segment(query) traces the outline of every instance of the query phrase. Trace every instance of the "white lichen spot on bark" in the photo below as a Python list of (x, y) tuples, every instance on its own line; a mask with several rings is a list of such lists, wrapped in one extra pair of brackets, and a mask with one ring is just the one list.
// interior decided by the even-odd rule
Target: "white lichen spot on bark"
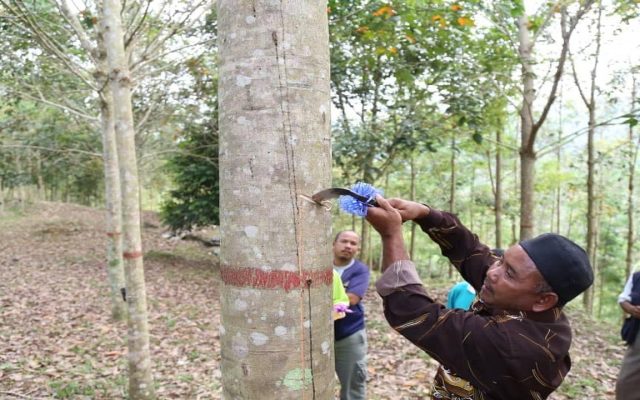
[(329, 354), (330, 349), (330, 345), (328, 341), (323, 341), (321, 344), (321, 348), (322, 354)]
[(309, 320), (305, 320), (303, 324), (303, 327), (309, 329), (311, 325), (311, 321)]
[(250, 336), (252, 343), (257, 346), (261, 346), (265, 344), (269, 341), (269, 337), (266, 335), (262, 333), (258, 332), (252, 332)]
[[(282, 326), (277, 326), (276, 328), (275, 326), (274, 332), (276, 336), (285, 336), (288, 331), (288, 329), (286, 327)], [(281, 317), (284, 313), (281, 309), (279, 313)], [(283, 314), (280, 314), (281, 313)]]
[(245, 18), (245, 22), (248, 24), (252, 24), (255, 23), (256, 19), (255, 17), (250, 15)]
[(270, 266), (268, 265), (264, 265), (260, 266), (260, 269), (265, 272), (270, 272), (274, 269)]
[(282, 266), (282, 270), (285, 271), (293, 272), (297, 271), (297, 269), (295, 265), (291, 263), (286, 263)]
[(249, 77), (241, 75), (237, 75), (236, 78), (236, 85), (240, 87), (244, 87), (249, 85), (251, 83), (252, 79)]
[(252, 250), (253, 257), (255, 257), (255, 259), (259, 260), (263, 259), (263, 255), (261, 249), (256, 246), (253, 246), (251, 250)]
[(237, 118), (237, 123), (240, 125), (247, 126), (251, 124), (251, 122), (245, 117), (243, 116), (241, 116)]
[(226, 330), (224, 326), (225, 325), (220, 324), (219, 327), (219, 336), (221, 336), (221, 337), (225, 335), (226, 334)]
[(232, 340), (232, 352), (239, 358), (245, 358), (249, 353), (248, 345), (247, 340), (238, 333)]
[(245, 226), (244, 231), (245, 235), (250, 238), (254, 238), (257, 236), (258, 228), (258, 227), (250, 225), (249, 226)]
[(243, 311), (247, 310), (248, 306), (246, 301), (240, 299), (236, 299), (234, 303), (234, 308), (238, 311)]

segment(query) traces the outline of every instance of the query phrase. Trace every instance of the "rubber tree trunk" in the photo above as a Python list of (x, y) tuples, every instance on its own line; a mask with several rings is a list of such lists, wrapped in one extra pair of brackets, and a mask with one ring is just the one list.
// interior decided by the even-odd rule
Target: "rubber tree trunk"
[(123, 257), (122, 232), (122, 217), (121, 194), (116, 141), (111, 92), (107, 85), (101, 94), (101, 121), (105, 183), (106, 224), (107, 232), (107, 273), (110, 290), (111, 308), (111, 315), (114, 320), (123, 320), (126, 315), (125, 284), (125, 277)]
[[(450, 145), (451, 152), (450, 161), (450, 169), (449, 212), (451, 213), (455, 213), (456, 203), (455, 205), (456, 197), (457, 177), (456, 160), (456, 156), (457, 150), (455, 137), (453, 132), (452, 134)], [(448, 263), (448, 278), (452, 279), (453, 275), (453, 265), (450, 263)]]
[(220, 331), (223, 396), (228, 399), (332, 399), (334, 392), (333, 330), (331, 293), (332, 289), (330, 212), (303, 198), (331, 184), (329, 55), (326, 1), (292, 1), (219, 0), (217, 4), (219, 44), (220, 210), (222, 240), (220, 249), (221, 285), (221, 326)]
[(523, 100), (520, 112), (521, 146), (520, 151), (520, 184), (520, 240), (531, 238), (534, 232), (534, 194), (535, 166), (536, 156), (530, 139), (534, 125), (533, 116), (533, 104), (535, 97), (533, 62), (532, 50), (533, 44), (528, 27), (528, 18), (524, 16), (518, 20), (519, 44), (519, 54), (521, 59), (522, 69)]
[[(587, 167), (588, 171), (587, 182), (587, 232), (586, 236), (587, 248), (586, 250), (594, 270), (594, 275), (597, 276), (596, 249), (596, 237), (597, 235), (595, 210), (597, 198), (596, 198), (594, 177), (595, 173), (595, 150), (594, 146), (595, 124), (594, 106), (589, 107), (588, 137), (587, 152)], [(588, 314), (593, 314), (594, 290), (594, 284), (584, 292), (583, 301), (584, 307)]]
[(128, 356), (129, 378), (129, 398), (134, 399), (150, 399), (155, 398), (151, 367), (149, 343), (149, 335), (142, 251), (139, 200), (139, 191), (134, 128), (131, 98), (131, 80), (124, 47), (121, 17), (121, 3), (117, 0), (105, 0), (103, 4), (103, 23), (104, 41), (107, 52), (110, 85), (113, 97), (116, 138), (117, 144), (122, 200), (123, 251), (127, 292), (126, 297), (128, 308)]
[[(410, 200), (415, 201), (416, 199), (416, 183), (417, 169), (415, 163), (415, 157), (412, 156), (410, 162), (411, 173), (410, 176)], [(411, 224), (410, 239), (410, 247), (409, 252), (411, 260), (415, 260), (415, 250), (416, 232), (417, 224), (412, 222)]]
[[(598, 12), (596, 22), (596, 29), (595, 40), (596, 48), (591, 58), (593, 59), (593, 65), (590, 76), (589, 87), (589, 98), (582, 89), (577, 74), (574, 67), (574, 78), (588, 112), (587, 174), (587, 217), (586, 250), (592, 264), (594, 275), (594, 282), (598, 282), (598, 277), (599, 271), (597, 259), (598, 224), (599, 214), (596, 210), (596, 204), (597, 200), (595, 177), (596, 173), (595, 150), (596, 111), (597, 109), (596, 97), (597, 83), (597, 75), (602, 38), (601, 31), (602, 4), (598, 0)], [(583, 304), (585, 309), (589, 314), (593, 314), (593, 309), (596, 285), (593, 285), (585, 291), (583, 298)]]
[[(638, 146), (640, 146), (640, 138), (635, 138), (633, 126), (629, 125), (628, 131), (630, 148), (629, 157), (629, 172), (627, 192), (627, 226), (628, 230), (627, 237), (626, 256), (625, 260), (626, 268), (626, 277), (628, 278), (631, 274), (633, 269), (635, 236), (634, 220), (635, 216), (635, 203), (634, 198), (635, 188), (634, 184), (635, 178), (637, 157), (638, 153)], [(633, 110), (636, 100), (636, 80), (634, 75), (632, 78), (631, 109)]]
[(495, 177), (495, 190), (494, 201), (495, 223), (495, 246), (500, 249), (503, 247), (502, 232), (503, 199), (502, 198), (503, 193), (502, 182), (502, 160), (501, 147), (503, 126), (502, 121), (496, 131)]

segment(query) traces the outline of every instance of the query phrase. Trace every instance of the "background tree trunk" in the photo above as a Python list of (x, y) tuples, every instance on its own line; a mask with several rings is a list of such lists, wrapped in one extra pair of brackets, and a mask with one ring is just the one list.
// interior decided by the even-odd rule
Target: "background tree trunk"
[(128, 341), (129, 397), (133, 399), (150, 399), (155, 398), (152, 376), (149, 343), (149, 334), (141, 236), (138, 177), (133, 116), (131, 98), (131, 80), (124, 47), (121, 17), (121, 3), (117, 0), (105, 0), (103, 6), (103, 31), (109, 69), (110, 86), (113, 96), (115, 128), (117, 143), (122, 199), (123, 257), (125, 261), (126, 286), (127, 290), (126, 297), (128, 308)]
[(123, 258), (122, 231), (122, 211), (120, 183), (117, 154), (117, 148), (113, 115), (113, 107), (111, 93), (107, 85), (101, 94), (101, 109), (104, 169), (105, 175), (105, 193), (107, 240), (107, 268), (110, 291), (112, 316), (113, 320), (122, 320), (126, 315), (126, 301), (122, 293), (125, 289), (125, 278)]
[(501, 249), (503, 245), (502, 238), (502, 223), (503, 205), (502, 196), (503, 192), (502, 185), (502, 169), (501, 150), (502, 134), (503, 126), (501, 121), (500, 125), (496, 131), (496, 148), (495, 163), (496, 161), (495, 170), (495, 190), (494, 199), (495, 221), (495, 247)]
[(126, 318), (126, 300), (123, 294), (126, 289), (123, 257), (122, 232), (122, 204), (117, 147), (114, 117), (112, 92), (108, 83), (106, 51), (104, 41), (104, 33), (97, 36), (97, 67), (95, 75), (96, 80), (103, 89), (98, 93), (100, 97), (100, 112), (103, 149), (103, 164), (105, 180), (105, 193), (107, 240), (107, 268), (111, 302), (112, 318), (117, 321)]
[[(634, 220), (635, 216), (634, 197), (635, 188), (634, 184), (638, 149), (640, 145), (640, 138), (636, 139), (634, 135), (633, 126), (629, 125), (628, 131), (629, 137), (629, 144), (630, 148), (628, 165), (629, 169), (627, 201), (627, 241), (625, 262), (626, 264), (626, 277), (628, 278), (633, 271), (634, 250), (635, 238)], [(632, 79), (631, 107), (632, 111), (636, 102), (636, 80), (634, 75)]]
[[(534, 63), (533, 50), (536, 38), (532, 38), (529, 29), (529, 19), (525, 14), (518, 19), (518, 51), (522, 68), (522, 104), (520, 109), (521, 137), (520, 157), (521, 161), (521, 204), (520, 241), (533, 237), (535, 231), (534, 226), (535, 221), (534, 214), (535, 209), (534, 198), (535, 176), (534, 177), (536, 159), (535, 146), (537, 136), (548, 115), (549, 111), (555, 100), (558, 87), (563, 74), (570, 41), (573, 31), (582, 17), (589, 9), (595, 0), (586, 0), (580, 4), (574, 16), (568, 16), (567, 5), (557, 4), (551, 4), (547, 12), (552, 13), (559, 12), (562, 37), (562, 45), (553, 77), (551, 81), (551, 89), (539, 117), (534, 122), (533, 106), (536, 96), (534, 83), (535, 75), (533, 68)], [(536, 34), (541, 32), (540, 27)]]
[[(450, 159), (450, 182), (449, 205), (449, 213), (455, 213), (456, 188), (457, 184), (456, 163), (456, 150), (457, 152), (455, 136), (453, 132), (450, 143), (451, 158)], [(453, 265), (450, 263), (448, 263), (448, 277), (451, 279), (453, 276)]]
[[(410, 184), (410, 200), (415, 201), (416, 199), (416, 177), (417, 173), (415, 163), (415, 159), (412, 155), (410, 162), (411, 171), (410, 178), (411, 179)], [(415, 246), (416, 232), (417, 224), (412, 221), (411, 226), (410, 236), (411, 234), (410, 243), (410, 247), (409, 251), (410, 257), (413, 261), (415, 258)]]
[(217, 4), (219, 42), (220, 200), (222, 241), (220, 250), (221, 286), (221, 359), (223, 396), (230, 399), (332, 399), (334, 390), (333, 322), (331, 318), (332, 291), (330, 213), (299, 196), (308, 195), (331, 184), (330, 102), (328, 28), (326, 2), (219, 0)]
[[(597, 234), (595, 209), (596, 205), (595, 185), (594, 178), (595, 173), (594, 148), (595, 120), (594, 114), (595, 104), (591, 104), (588, 108), (589, 112), (588, 140), (587, 149), (587, 163), (588, 167), (587, 186), (587, 227), (586, 240), (587, 244), (586, 249), (589, 258), (594, 269), (594, 282), (597, 276), (596, 259), (596, 238)], [(594, 284), (584, 292), (583, 303), (585, 310), (591, 315), (593, 311), (593, 304)]]
[[(587, 157), (587, 215), (586, 250), (592, 265), (594, 274), (594, 282), (598, 282), (597, 276), (598, 272), (598, 261), (596, 256), (597, 250), (597, 237), (598, 237), (596, 209), (595, 170), (595, 151), (596, 103), (595, 96), (597, 71), (601, 45), (601, 24), (602, 6), (600, 1), (598, 4), (598, 14), (596, 22), (596, 31), (595, 40), (596, 46), (593, 56), (594, 63), (590, 74), (589, 89), (589, 95), (587, 96), (582, 89), (575, 66), (572, 58), (571, 63), (573, 70), (574, 80), (588, 113)], [(595, 285), (591, 285), (585, 292), (583, 298), (583, 304), (587, 313), (592, 314), (594, 301)]]
[(521, 165), (520, 172), (521, 183), (520, 196), (520, 241), (534, 236), (534, 196), (535, 162), (536, 158), (531, 140), (532, 131), (534, 126), (533, 115), (533, 104), (535, 97), (533, 63), (532, 53), (534, 44), (531, 38), (528, 28), (528, 18), (524, 16), (518, 20), (519, 44), (519, 54), (521, 59), (522, 69), (523, 95), (520, 113), (521, 146), (520, 151), (520, 161)]
[[(563, 186), (560, 182), (557, 186), (555, 193), (555, 232), (561, 235), (561, 219), (562, 215), (561, 210), (561, 206), (562, 188)], [(558, 135), (558, 143), (561, 143), (563, 139), (563, 107), (563, 103), (564, 102), (560, 101), (558, 113), (559, 126)], [(556, 160), (558, 167), (558, 169), (562, 170), (562, 147), (557, 145), (556, 154)], [(562, 87), (560, 97), (562, 100)]]

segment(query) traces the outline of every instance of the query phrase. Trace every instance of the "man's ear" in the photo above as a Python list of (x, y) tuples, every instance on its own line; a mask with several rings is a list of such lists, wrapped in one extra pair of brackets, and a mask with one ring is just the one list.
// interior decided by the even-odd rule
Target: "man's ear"
[(558, 302), (558, 295), (553, 292), (544, 292), (539, 294), (539, 298), (535, 302), (532, 307), (533, 312), (540, 312), (545, 311), (552, 308), (556, 306)]

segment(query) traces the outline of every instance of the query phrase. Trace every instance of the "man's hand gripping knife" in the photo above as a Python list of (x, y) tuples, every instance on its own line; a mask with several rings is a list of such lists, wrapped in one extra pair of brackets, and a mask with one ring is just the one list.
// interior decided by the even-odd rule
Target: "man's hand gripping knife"
[[(393, 203), (400, 207), (395, 209), (391, 202), (379, 195), (375, 198), (378, 203), (379, 207), (369, 209), (367, 214), (366, 219), (381, 236), (383, 245), (383, 271), (393, 262), (410, 259), (405, 248), (402, 232), (402, 223), (407, 219), (404, 217), (411, 217), (418, 214), (414, 206), (419, 204), (398, 199), (393, 199)], [(403, 211), (405, 216), (402, 215)]]

